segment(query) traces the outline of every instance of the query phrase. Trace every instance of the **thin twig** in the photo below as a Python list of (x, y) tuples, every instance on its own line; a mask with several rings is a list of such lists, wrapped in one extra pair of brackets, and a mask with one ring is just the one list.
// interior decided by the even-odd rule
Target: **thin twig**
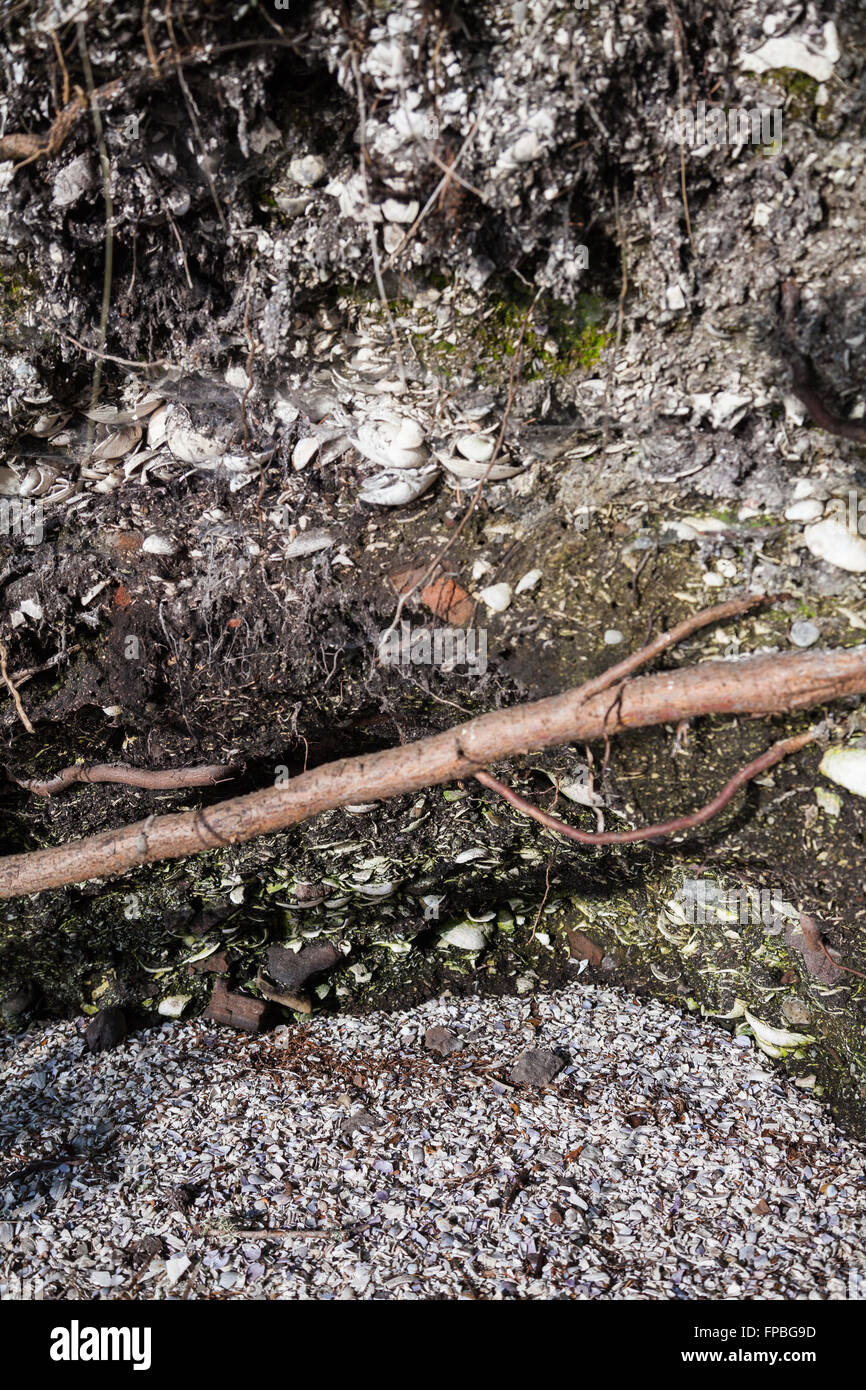
[(23, 669), (12, 673), (10, 678), (17, 689), (36, 675), (52, 668), (60, 662), (80, 650), (80, 644), (74, 644), (57, 653), (46, 661), (36, 666)]
[(157, 368), (176, 369), (174, 364), (166, 359), (157, 359), (150, 361), (136, 361), (124, 358), (90, 347), (80, 340), (60, 329), (46, 318), (40, 316), (39, 320), (54, 334), (75, 346), (87, 354), (102, 360), (129, 367), (143, 370)]
[(13, 700), (18, 715), (27, 732), (32, 735), (36, 732), (25, 711), (19, 694), (8, 673), (7, 666), (7, 651), (4, 643), (0, 640), (0, 676), (7, 687)]
[(532, 928), (528, 944), (532, 944), (535, 938), (536, 931), (549, 895), (550, 887), (550, 874), (551, 864), (549, 861), (545, 870), (545, 891)]
[(70, 83), (68, 70), (60, 43), (57, 36), (56, 30), (52, 28), (50, 31), (50, 35), (62, 74), (63, 87), (60, 110), (69, 105), (70, 97)]
[(729, 600), (699, 612), (660, 634), (638, 651), (626, 657), (580, 687), (578, 693), (583, 700), (588, 700), (626, 679), (635, 671), (673, 646), (678, 645), (696, 632), (712, 625), (746, 613), (757, 607), (782, 601), (788, 596), (779, 593), (770, 595), (748, 594), (740, 598)]
[(103, 352), (106, 344), (113, 269), (113, 202), (111, 190), (111, 169), (108, 157), (101, 115), (86, 40), (84, 21), (80, 18), (76, 24), (77, 38), (89, 104), (98, 150), (103, 183), (103, 193), (105, 208), (105, 244), (103, 289), (99, 329), (99, 352), (96, 357), (91, 390), (91, 411), (95, 408), (98, 399), (101, 376), (101, 359), (99, 353)]
[(819, 935), (818, 940), (818, 946), (831, 964), (836, 968), (855, 975), (862, 979), (866, 979), (866, 973), (857, 970), (847, 966), (835, 960), (827, 949), (823, 941)]
[[(476, 133), (480, 116), (473, 123), (460, 148), (442, 178), (437, 184), (424, 206), (395, 249), (385, 261), (385, 269), (390, 268), (407, 247), (451, 180), (456, 177), (456, 169)], [(431, 158), (435, 158), (431, 152)]]
[(142, 30), (146, 49), (154, 77), (158, 79), (162, 76), (151, 36), (149, 25), (149, 14), (150, 0), (143, 0), (142, 19)]

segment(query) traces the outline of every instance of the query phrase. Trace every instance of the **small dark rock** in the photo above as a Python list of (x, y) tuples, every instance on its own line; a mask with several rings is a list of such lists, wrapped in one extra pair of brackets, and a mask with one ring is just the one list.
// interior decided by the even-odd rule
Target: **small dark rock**
[(12, 1022), (25, 1013), (33, 1004), (35, 997), (35, 991), (32, 984), (28, 983), (6, 996), (0, 1004), (0, 1016), (6, 1022)]
[(157, 1257), (162, 1257), (165, 1253), (166, 1248), (162, 1237), (151, 1233), (135, 1241), (128, 1247), (126, 1258), (133, 1267), (141, 1268)]
[(290, 993), (297, 994), (310, 978), (333, 967), (341, 958), (341, 953), (331, 942), (313, 942), (296, 952), (278, 945), (269, 946), (267, 953), (267, 965), (270, 976)]
[(509, 1080), (514, 1084), (521, 1083), (534, 1086), (545, 1086), (565, 1067), (565, 1061), (550, 1049), (538, 1048), (527, 1050), (518, 1057), (509, 1075)]
[(184, 1183), (172, 1187), (167, 1194), (168, 1200), (173, 1210), (186, 1214), (189, 1210), (203, 1189), (203, 1184)]
[(121, 1044), (126, 1039), (127, 1033), (126, 1020), (122, 1009), (117, 1006), (111, 1006), (102, 1010), (92, 1018), (87, 1025), (84, 1035), (88, 1050), (93, 1053), (109, 1050)]
[(216, 952), (212, 955), (189, 964), (187, 970), (190, 975), (202, 972), (210, 972), (218, 974), (228, 973), (229, 965), (228, 953), (224, 950)]
[(450, 1030), (441, 1026), (434, 1026), (426, 1030), (424, 1041), (428, 1050), (444, 1056), (463, 1049), (463, 1042)]
[(328, 894), (323, 884), (306, 882), (298, 882), (293, 889), (296, 900), (301, 903), (312, 906), (324, 901)]
[(351, 1138), (356, 1132), (369, 1133), (377, 1129), (381, 1128), (382, 1122), (378, 1117), (365, 1110), (358, 1110), (344, 1118), (340, 1127), (341, 1134), (346, 1138)]

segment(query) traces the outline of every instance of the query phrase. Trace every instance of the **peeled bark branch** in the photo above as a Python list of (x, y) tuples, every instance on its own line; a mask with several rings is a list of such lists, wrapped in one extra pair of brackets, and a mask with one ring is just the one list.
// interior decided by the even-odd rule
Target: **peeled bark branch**
[(432, 737), (368, 755), (344, 759), (315, 768), (286, 783), (218, 803), (210, 808), (155, 817), (63, 845), (0, 860), (0, 900), (94, 878), (118, 875), (146, 863), (190, 855), (281, 830), (346, 804), (394, 797), (469, 776), (491, 764), (519, 754), (561, 744), (592, 741), (625, 730), (713, 714), (774, 714), (815, 706), (849, 695), (866, 693), (866, 646), (830, 652), (803, 651), (714, 662), (630, 680), (586, 698), (587, 686), (532, 703), (492, 712)]

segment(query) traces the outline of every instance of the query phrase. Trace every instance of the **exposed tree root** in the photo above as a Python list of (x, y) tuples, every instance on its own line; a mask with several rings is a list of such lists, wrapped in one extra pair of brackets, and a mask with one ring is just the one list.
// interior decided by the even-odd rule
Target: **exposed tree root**
[(633, 843), (681, 833), (704, 824), (720, 812), (742, 786), (792, 753), (815, 741), (817, 735), (813, 730), (778, 743), (737, 772), (714, 799), (699, 810), (665, 822), (628, 831), (588, 832), (575, 828), (535, 806), (508, 786), (483, 771), (474, 774), (477, 781), (501, 796), (517, 809), (549, 829), (581, 844), (602, 845)]
[[(488, 713), (435, 736), (368, 755), (344, 759), (310, 770), (292, 780), (198, 810), (158, 816), (66, 844), (0, 860), (0, 900), (98, 877), (115, 876), (143, 864), (194, 854), (278, 831), (349, 803), (387, 799), (476, 774), (492, 763), (545, 747), (610, 737), (619, 731), (713, 714), (770, 714), (817, 706), (844, 696), (866, 693), (866, 646), (830, 652), (801, 651), (711, 662), (630, 681), (629, 672), (689, 632), (767, 600), (751, 595), (697, 615), (582, 687), (542, 700)], [(779, 747), (792, 752), (791, 740), (762, 756), (776, 761)], [(737, 774), (737, 786), (747, 779), (748, 768)], [(802, 735), (801, 747), (812, 735)]]
[(111, 783), (156, 790), (185, 788), (217, 784), (236, 776), (239, 769), (232, 765), (204, 765), (196, 767), (156, 771), (132, 767), (124, 764), (73, 764), (48, 779), (15, 779), (20, 786), (38, 795), (46, 797), (56, 794), (76, 784)]

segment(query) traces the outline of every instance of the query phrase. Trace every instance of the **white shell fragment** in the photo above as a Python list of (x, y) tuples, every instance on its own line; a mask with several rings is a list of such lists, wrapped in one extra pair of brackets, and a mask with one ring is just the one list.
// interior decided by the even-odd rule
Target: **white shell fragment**
[(761, 74), (776, 69), (788, 69), (804, 73), (820, 83), (827, 82), (832, 77), (834, 68), (841, 55), (837, 29), (833, 22), (829, 21), (823, 25), (823, 50), (819, 51), (804, 39), (792, 34), (767, 39), (756, 51), (743, 54), (740, 59), (740, 67), (745, 71)]
[(292, 463), (294, 468), (299, 471), (306, 467), (317, 452), (320, 446), (320, 440), (314, 436), (309, 436), (297, 442), (292, 453)]
[(423, 433), (417, 423), (410, 419), (396, 419), (382, 424), (365, 423), (361, 425), (352, 441), (356, 448), (368, 459), (386, 468), (415, 469), (422, 467), (427, 462), (428, 452), (423, 443)]
[(95, 175), (89, 156), (80, 155), (62, 168), (56, 176), (53, 184), (52, 197), (53, 205), (58, 208), (66, 208), (75, 203), (82, 195), (93, 187), (96, 181)]
[(817, 521), (823, 514), (823, 504), (815, 498), (806, 498), (799, 500), (795, 500), (784, 510), (784, 518), (789, 521), (807, 523)]
[(499, 583), (485, 588), (479, 591), (478, 596), (492, 612), (504, 612), (510, 605), (513, 593), (511, 585), (507, 583)]
[(414, 501), (432, 486), (438, 475), (438, 469), (434, 464), (424, 468), (405, 472), (396, 471), (376, 473), (365, 480), (359, 494), (359, 500), (365, 503), (384, 506), (399, 506)]
[(131, 451), (142, 437), (142, 427), (136, 424), (128, 424), (112, 431), (94, 447), (91, 458), (95, 460), (108, 460), (122, 457)]
[(285, 558), (295, 558), (315, 553), (330, 548), (334, 543), (334, 537), (322, 531), (310, 531), (300, 535), (286, 545), (283, 552)]
[(490, 437), (478, 434), (472, 434), (459, 437), (456, 441), (456, 449), (466, 458), (477, 462), (488, 463), (494, 453), (495, 443)]
[(458, 454), (451, 455), (437, 455), (447, 471), (457, 478), (479, 481), (485, 479), (491, 481), (500, 481), (514, 476), (523, 471), (521, 466), (502, 461), (498, 461), (493, 464), (477, 462)]
[(167, 421), (171, 411), (172, 407), (167, 404), (163, 404), (152, 413), (148, 421), (147, 442), (148, 448), (152, 450), (158, 449), (165, 442)]
[(818, 770), (832, 781), (855, 795), (866, 797), (866, 745), (845, 748), (839, 747), (829, 749), (824, 755)]
[(180, 1018), (184, 1008), (191, 998), (190, 994), (179, 994), (177, 995), (168, 996), (159, 1001), (157, 1008), (157, 1012), (164, 1017), (173, 1018)]
[(811, 1035), (807, 1035), (773, 1027), (756, 1018), (747, 1008), (744, 1012), (745, 1019), (751, 1028), (757, 1041), (769, 1048), (785, 1049), (813, 1043), (816, 1039)]
[(323, 179), (326, 173), (326, 165), (323, 159), (314, 155), (309, 155), (294, 159), (289, 164), (288, 169), (289, 177), (295, 182), (304, 187), (312, 187)]
[(533, 590), (541, 580), (543, 572), (539, 569), (532, 569), (523, 575), (515, 587), (515, 593), (519, 594)]
[(486, 936), (482, 929), (470, 923), (466, 922), (457, 924), (444, 931), (439, 939), (441, 944), (453, 946), (459, 949), (475, 952), (483, 950), (488, 942)]
[(405, 204), (395, 199), (386, 199), (382, 205), (382, 213), (388, 222), (407, 225), (413, 223), (418, 215), (420, 208), (419, 202), (413, 200)]
[(807, 527), (804, 532), (805, 544), (812, 554), (831, 566), (853, 573), (866, 573), (866, 540), (850, 530), (840, 521), (834, 518), (828, 518)]
[(193, 429), (189, 412), (183, 407), (175, 407), (166, 423), (165, 438), (172, 455), (180, 462), (188, 464), (200, 464), (215, 461), (225, 453), (225, 447), (221, 443)]
[(142, 552), (147, 553), (161, 555), (171, 555), (175, 553), (177, 548), (176, 544), (169, 538), (165, 536), (157, 534), (151, 534), (146, 537), (141, 545)]

